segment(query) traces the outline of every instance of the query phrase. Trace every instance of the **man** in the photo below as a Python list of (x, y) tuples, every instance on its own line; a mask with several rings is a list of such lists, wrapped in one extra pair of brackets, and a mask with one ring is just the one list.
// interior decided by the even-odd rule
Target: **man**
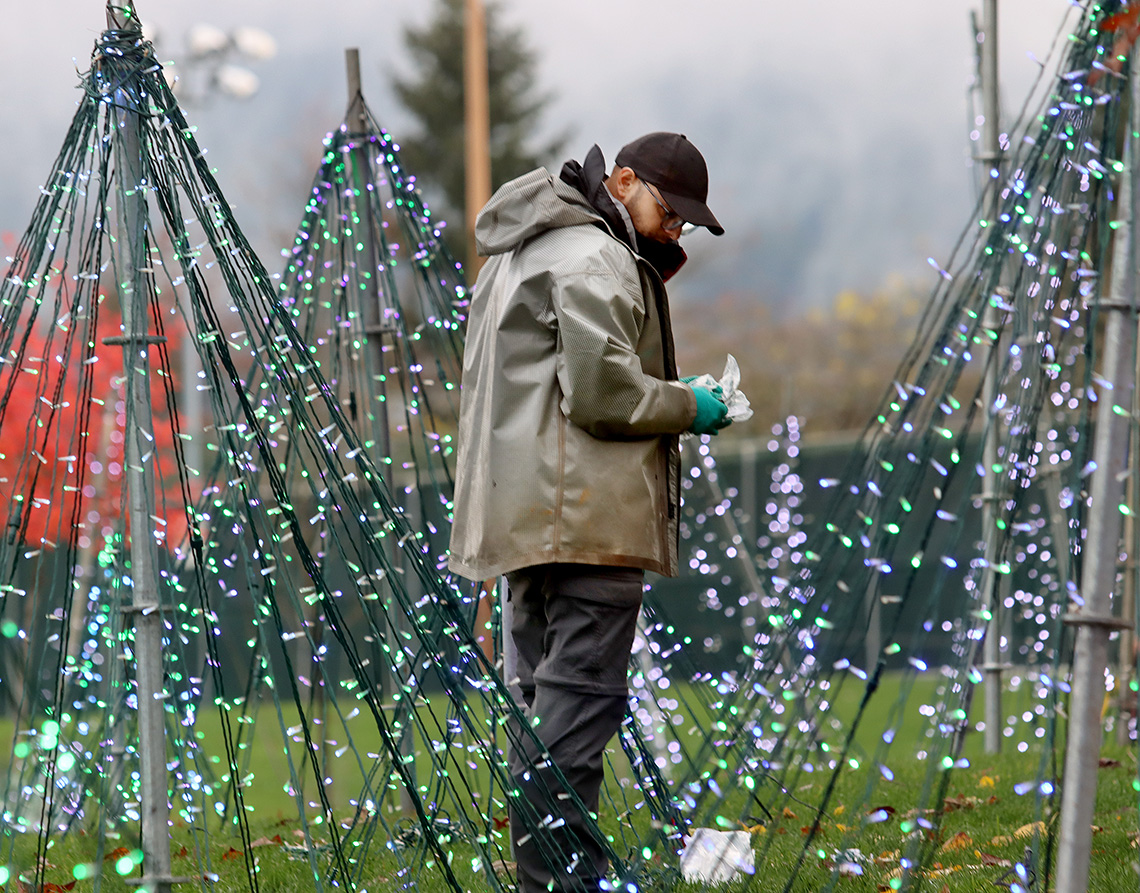
[(623, 147), (609, 176), (597, 145), (583, 163), (566, 162), (558, 179), (541, 168), (502, 186), (478, 216), (475, 238), (481, 255), (490, 257), (479, 275), (470, 308), (463, 370), (457, 468), (449, 567), (474, 581), (507, 575), (518, 676), (528, 720), (542, 747), (524, 734), (510, 752), (510, 768), (524, 796), (509, 810), (521, 892), (597, 890), (606, 869), (605, 849), (591, 834), (580, 805), (597, 815), (605, 745), (618, 729), (627, 707), (627, 672), (646, 570), (671, 576), (677, 573), (681, 433), (714, 434), (729, 422), (720, 392), (678, 381), (664, 283), (687, 258), (678, 241), (685, 223), (724, 233), (707, 204), (707, 167), (701, 154), (683, 135), (656, 131)]

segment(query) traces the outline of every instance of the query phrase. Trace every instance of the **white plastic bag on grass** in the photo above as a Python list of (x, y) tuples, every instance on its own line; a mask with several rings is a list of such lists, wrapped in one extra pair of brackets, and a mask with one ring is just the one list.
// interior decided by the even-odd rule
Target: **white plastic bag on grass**
[(695, 828), (688, 840), (680, 858), (680, 869), (685, 881), (709, 884), (721, 884), (737, 879), (743, 874), (755, 874), (755, 864), (750, 832), (744, 831), (720, 831), (708, 828)]

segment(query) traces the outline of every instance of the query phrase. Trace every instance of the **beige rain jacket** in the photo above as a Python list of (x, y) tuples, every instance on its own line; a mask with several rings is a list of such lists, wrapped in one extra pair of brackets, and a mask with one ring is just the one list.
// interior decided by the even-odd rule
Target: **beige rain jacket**
[(559, 562), (638, 567), (666, 575), (677, 574), (680, 458), (678, 436), (691, 425), (697, 410), (691, 388), (677, 381), (664, 284), (654, 269), (611, 233), (578, 190), (540, 168), (501, 187), (478, 217), (476, 234), (479, 252), (490, 257), (478, 278), (470, 308), (464, 358), (450, 570), (479, 581), (523, 567)]

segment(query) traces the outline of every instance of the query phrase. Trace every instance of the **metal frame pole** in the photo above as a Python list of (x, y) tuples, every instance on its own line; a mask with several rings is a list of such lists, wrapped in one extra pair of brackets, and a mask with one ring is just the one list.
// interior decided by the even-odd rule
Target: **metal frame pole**
[[(1127, 745), (1130, 735), (1128, 716), (1136, 712), (1136, 694), (1130, 686), (1136, 675), (1137, 659), (1135, 653), (1137, 638), (1134, 626), (1121, 629), (1118, 642), (1116, 686), (1117, 695), (1116, 740), (1119, 746)], [(1140, 582), (1140, 551), (1136, 515), (1140, 508), (1140, 476), (1132, 474), (1128, 490), (1129, 512), (1125, 519), (1124, 545), (1127, 561), (1123, 578), (1123, 588), (1120, 613), (1122, 620), (1135, 620), (1137, 595)], [(1134, 457), (1140, 452), (1140, 429), (1133, 425), (1131, 434), (1129, 454)], [(1140, 419), (1140, 391), (1133, 394), (1133, 419)], [(1138, 355), (1134, 372), (1134, 381), (1140, 383), (1140, 357)]]
[[(999, 576), (995, 571), (1001, 545), (996, 526), (1001, 496), (1001, 479), (995, 468), (998, 464), (998, 417), (992, 412), (998, 389), (1002, 316), (991, 300), (987, 302), (982, 322), (983, 328), (996, 334), (987, 359), (983, 390), (983, 397), (988, 425), (983, 446), (983, 528), (986, 544), (981, 593), (990, 614), (983, 646), (984, 698), (984, 743), (986, 753), (997, 753), (1001, 750), (1003, 659), (1001, 616), (1003, 609), (1000, 595)], [(985, 199), (988, 213), (996, 219), (1000, 200), (1000, 178), (991, 176), (991, 171), (1000, 166), (1002, 155), (999, 143), (1000, 116), (998, 52), (998, 19), (997, 0), (984, 0), (981, 58), (981, 76), (983, 92), (983, 151), (978, 157), (986, 167)]]
[(1136, 340), (1135, 299), (1138, 244), (1134, 214), (1137, 205), (1137, 128), (1140, 124), (1140, 81), (1135, 63), (1130, 76), (1131, 103), (1129, 137), (1126, 143), (1127, 160), (1121, 186), (1117, 219), (1129, 222), (1127, 234), (1117, 230), (1113, 259), (1113, 284), (1111, 297), (1100, 305), (1107, 317), (1101, 377), (1112, 385), (1100, 397), (1094, 443), (1094, 469), (1090, 488), (1091, 508), (1080, 591), (1084, 603), (1080, 611), (1064, 617), (1076, 630), (1066, 756), (1063, 784), (1056, 880), (1056, 893), (1083, 893), (1087, 890), (1091, 851), (1092, 825), (1097, 787), (1099, 754), (1103, 739), (1102, 716), (1111, 631), (1132, 624), (1131, 618), (1121, 620), (1113, 616), (1113, 595), (1123, 523), (1119, 506), (1124, 498), (1135, 379), (1134, 363)]
[[(151, 532), (154, 512), (155, 464), (149, 365), (149, 346), (163, 339), (148, 335), (146, 272), (147, 263), (147, 214), (143, 167), (142, 120), (138, 107), (141, 98), (125, 87), (116, 92), (118, 140), (116, 144), (119, 179), (118, 202), (122, 228), (119, 270), (125, 278), (119, 283), (123, 336), (104, 339), (106, 344), (122, 344), (126, 385), (128, 429), (124, 441), (124, 461), (130, 529), (130, 557), (131, 605), (123, 609), (133, 617), (138, 731), (143, 884), (154, 893), (169, 893), (172, 884), (169, 830), (170, 811), (166, 751), (162, 648), (164, 623), (158, 593), (157, 547)], [(107, 6), (108, 28), (142, 32), (131, 6)]]
[[(356, 140), (352, 149), (354, 206), (364, 250), (363, 289), (353, 289), (358, 323), (367, 346), (368, 356), (363, 365), (366, 377), (365, 390), (369, 404), (364, 423), (368, 424), (382, 468), (393, 493), (399, 492), (393, 474), (396, 464), (392, 462), (392, 444), (387, 397), (388, 362), (385, 356), (386, 337), (396, 338), (397, 328), (389, 320), (388, 312), (397, 309), (388, 305), (380, 282), (384, 263), (381, 257), (381, 221), (377, 219), (372, 197), (375, 186), (370, 144), (370, 125), (364, 101), (358, 48), (347, 48), (345, 52), (347, 85), (349, 101), (346, 123)], [(413, 752), (412, 734), (414, 703), (405, 701), (402, 708), (402, 715), (393, 722), (399, 736), (401, 753), (410, 758)], [(392, 567), (399, 567), (401, 554), (389, 535), (384, 541)], [(414, 813), (413, 792), (402, 790), (400, 798), (401, 809), (407, 814)], [(402, 629), (401, 615), (397, 607), (393, 606), (394, 625)], [(414, 762), (408, 762), (409, 767), (414, 771)]]

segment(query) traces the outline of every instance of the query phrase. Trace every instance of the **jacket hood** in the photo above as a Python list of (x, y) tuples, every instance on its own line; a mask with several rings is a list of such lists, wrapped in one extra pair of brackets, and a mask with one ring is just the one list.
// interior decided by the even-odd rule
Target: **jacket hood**
[(578, 189), (554, 177), (544, 168), (539, 168), (501, 186), (477, 217), (475, 232), (477, 249), (481, 255), (488, 256), (507, 253), (535, 236), (552, 229), (585, 224), (604, 224), (603, 218), (596, 212)]
[(567, 161), (557, 179), (544, 168), (539, 168), (501, 186), (476, 218), (475, 232), (477, 252), (486, 257), (510, 252), (526, 241), (548, 230), (585, 224), (597, 225), (650, 263), (666, 282), (687, 262), (686, 253), (677, 242), (661, 243), (637, 234), (632, 240), (604, 183), (605, 163), (600, 149), (596, 144), (586, 156), (584, 165), (574, 161)]

